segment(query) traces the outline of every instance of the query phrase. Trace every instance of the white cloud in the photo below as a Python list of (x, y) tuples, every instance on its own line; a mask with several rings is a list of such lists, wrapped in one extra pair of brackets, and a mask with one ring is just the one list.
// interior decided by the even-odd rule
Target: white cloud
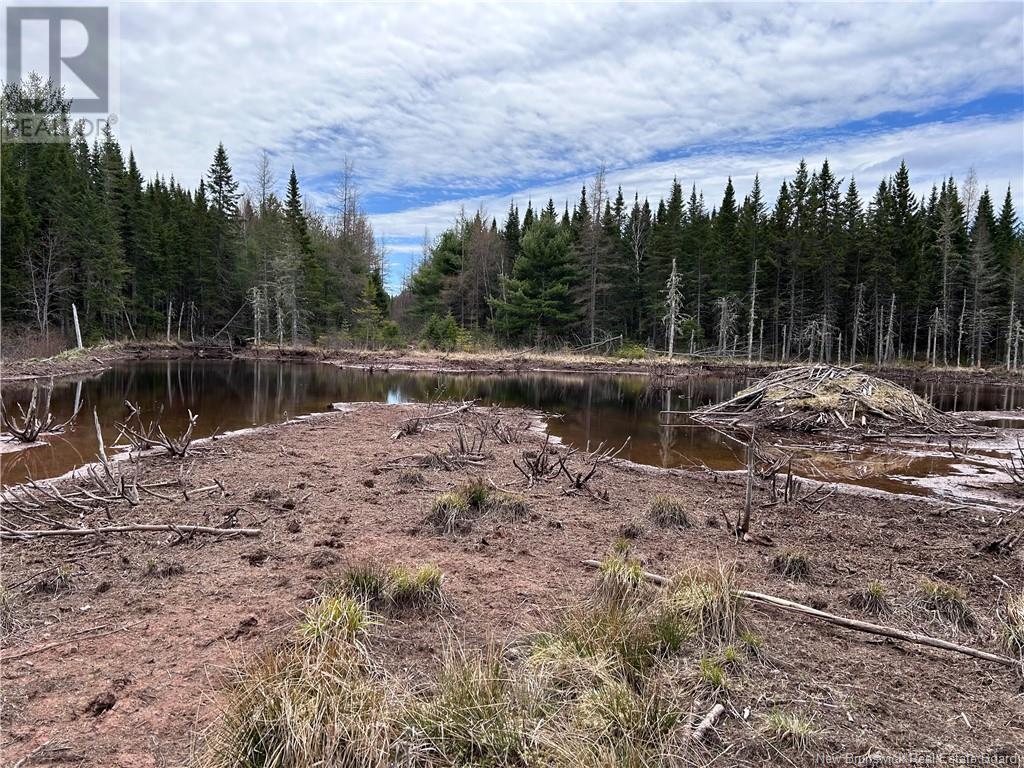
[[(630, 202), (635, 191), (653, 205), (668, 193), (672, 179), (678, 177), (688, 195), (691, 184), (704, 193), (708, 209), (719, 203), (729, 175), (740, 197), (750, 190), (755, 174), (759, 174), (763, 192), (771, 205), (784, 178), (791, 178), (801, 157), (815, 168), (827, 157), (836, 176), (857, 179), (859, 192), (866, 206), (881, 180), (895, 172), (902, 160), (906, 159), (917, 195), (927, 195), (931, 187), (952, 176), (960, 182), (972, 166), (984, 184), (990, 185), (998, 207), (1008, 184), (1012, 185), (1016, 208), (1024, 212), (1024, 126), (1018, 117), (1006, 119), (973, 119), (951, 124), (944, 123), (833, 140), (821, 140), (770, 151), (712, 151), (672, 161), (642, 164), (608, 171), (607, 182), (613, 190), (619, 185)], [(396, 242), (389, 246), (394, 254), (393, 285), (406, 269), (400, 257), (420, 254), (421, 245), (411, 245), (412, 241), (421, 242), (425, 229), (435, 236), (451, 223), (462, 209), (471, 213), (479, 208), (498, 219), (499, 227), (513, 197), (523, 213), (530, 198), (537, 208), (553, 197), (559, 212), (567, 200), (570, 208), (579, 198), (581, 185), (590, 181), (588, 175), (576, 175), (551, 183), (522, 188), (508, 194), (474, 196), (373, 216), (374, 228)]]
[[(834, 154), (841, 174), (861, 169), (872, 184), (898, 155), (906, 155), (918, 179), (975, 164), (982, 178), (996, 186), (1020, 177), (1020, 153), (1009, 147), (968, 139), (974, 129), (951, 122), (846, 141), (807, 140), (789, 151), (729, 151), (740, 142), (793, 140), (892, 112), (923, 113), (955, 107), (997, 92), (1020, 93), (1024, 88), (1020, 3), (594, 4), (414, 4), (124, 3), (121, 12), (121, 139), (133, 146), (144, 171), (171, 174), (191, 186), (207, 168), (217, 141), (224, 141), (239, 177), (250, 178), (261, 148), (272, 152), (280, 180), (293, 162), (306, 189), (322, 202), (346, 155), (354, 160), (364, 193), (410, 210), (376, 219), (385, 233), (409, 237), (444, 220), (416, 202), (444, 197), (459, 199), (532, 185), (555, 188), (603, 163), (614, 170), (612, 181), (658, 196), (673, 173), (704, 185), (709, 196), (718, 194), (724, 173), (744, 177), (759, 169), (767, 181), (790, 172), (794, 157)], [(667, 163), (657, 161), (689, 148), (687, 159)], [(999, 138), (1018, 139), (1005, 125)]]
[(148, 169), (173, 170), (187, 182), (205, 170), (217, 141), (223, 139), (243, 176), (261, 146), (296, 164), (302, 177), (336, 170), (345, 154), (353, 157), (369, 191), (393, 191), (412, 185), (478, 188), (542, 177), (561, 177), (604, 162), (612, 166), (640, 163), (659, 153), (698, 143), (757, 138), (837, 125), (894, 110), (924, 110), (977, 97), (996, 89), (1021, 89), (1021, 6), (1014, 4), (642, 5), (227, 4), (175, 3), (122, 6), (122, 134)]

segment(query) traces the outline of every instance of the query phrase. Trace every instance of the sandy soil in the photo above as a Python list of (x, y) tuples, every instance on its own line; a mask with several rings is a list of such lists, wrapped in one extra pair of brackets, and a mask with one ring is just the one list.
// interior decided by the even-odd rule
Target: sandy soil
[[(176, 766), (187, 758), (193, 734), (215, 715), (217, 688), (238, 661), (284, 635), (325, 576), (346, 564), (368, 559), (409, 564), (434, 562), (444, 571), (454, 608), (446, 620), (411, 618), (382, 626), (374, 642), (393, 667), (417, 676), (434, 665), (442, 638), (452, 630), (472, 644), (511, 638), (541, 626), (593, 583), (580, 559), (602, 557), (655, 493), (671, 493), (685, 500), (692, 528), (650, 529), (634, 543), (648, 569), (666, 574), (696, 561), (736, 560), (743, 586), (863, 619), (849, 599), (871, 579), (881, 580), (898, 608), (888, 622), (998, 652), (996, 611), (1024, 577), (1020, 555), (996, 557), (978, 548), (1008, 531), (945, 506), (835, 493), (818, 509), (803, 505), (775, 506), (755, 512), (754, 532), (772, 537), (775, 547), (736, 543), (721, 522), (742, 505), (741, 478), (625, 466), (603, 467), (594, 484), (609, 493), (609, 502), (563, 494), (557, 480), (527, 490), (511, 460), (541, 439), (531, 434), (524, 445), (486, 444), (493, 458), (474, 471), (428, 471), (424, 488), (406, 488), (385, 464), (394, 458), (446, 445), (452, 434), (443, 422), (423, 434), (390, 440), (397, 424), (417, 408), (367, 405), (197, 447), (192, 485), (220, 479), (229, 494), (185, 503), (149, 499), (132, 511), (112, 510), (116, 519), (220, 525), (228, 518), (263, 528), (260, 537), (222, 540), (204, 536), (170, 545), (165, 534), (134, 534), (102, 539), (61, 537), (3, 544), (3, 583), (16, 594), (15, 631), (2, 652), (3, 715), (0, 760), (7, 765), (34, 754), (24, 765)], [(730, 712), (721, 723), (718, 765), (774, 764), (781, 758), (762, 749), (751, 725), (774, 705), (812, 712), (830, 753), (897, 755), (913, 750), (977, 755), (1018, 753), (1024, 742), (1024, 695), (1014, 670), (956, 654), (890, 641), (750, 605), (745, 610), (767, 642), (765, 662), (744, 667), (726, 697)], [(533, 512), (528, 523), (480, 522), (467, 534), (444, 538), (422, 522), (435, 495), (474, 474), (527, 495)], [(922, 578), (942, 579), (963, 589), (979, 621), (978, 628), (955, 636), (912, 607), (917, 582)], [(811, 579), (798, 584), (771, 573), (768, 562), (781, 547), (795, 547), (811, 554)], [(171, 477), (178, 469), (172, 459), (146, 458), (148, 477)], [(53, 573), (70, 567), (71, 586), (53, 591)], [(783, 762), (811, 763), (812, 757), (790, 755)], [(514, 423), (527, 417), (521, 412), (505, 416)]]

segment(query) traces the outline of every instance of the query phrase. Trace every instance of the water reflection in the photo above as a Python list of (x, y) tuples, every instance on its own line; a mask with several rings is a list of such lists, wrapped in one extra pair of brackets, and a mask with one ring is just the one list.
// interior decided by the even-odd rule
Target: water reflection
[[(744, 378), (702, 376), (674, 380), (672, 389), (653, 388), (643, 376), (577, 374), (457, 375), (399, 371), (375, 372), (322, 365), (241, 360), (171, 360), (119, 364), (100, 375), (74, 380), (65, 378), (38, 384), (49, 389), (54, 414), (67, 417), (80, 402), (83, 411), (76, 428), (67, 434), (48, 437), (49, 447), (2, 453), (3, 484), (56, 475), (93, 459), (97, 446), (90, 413), (96, 408), (108, 442), (115, 438), (114, 423), (125, 416), (124, 400), (140, 405), (146, 418), (159, 413), (166, 432), (179, 432), (185, 428), (189, 409), (201, 415), (195, 436), (282, 421), (290, 417), (328, 409), (333, 401), (368, 401), (398, 403), (448, 399), (477, 399), (484, 403), (526, 407), (562, 415), (549, 423), (552, 433), (583, 449), (620, 443), (630, 435), (633, 440), (622, 456), (638, 462), (665, 467), (686, 466), (701, 462), (716, 470), (740, 467), (742, 452), (735, 440), (677, 418), (670, 427), (658, 419), (661, 410), (687, 411), (731, 397), (748, 383)], [(944, 409), (1010, 411), (1024, 404), (1024, 391), (1019, 387), (930, 383), (914, 387)], [(6, 408), (28, 400), (30, 389), (7, 386), (2, 394)]]

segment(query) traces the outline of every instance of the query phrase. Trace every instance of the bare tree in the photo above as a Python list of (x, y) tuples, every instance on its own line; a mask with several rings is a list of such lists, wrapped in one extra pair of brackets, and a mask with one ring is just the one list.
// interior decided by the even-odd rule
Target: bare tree
[(50, 316), (55, 299), (70, 289), (68, 277), (72, 266), (67, 262), (68, 254), (68, 240), (64, 232), (51, 224), (47, 225), (36, 245), (28, 250), (27, 259), (29, 282), (29, 297), (35, 321), (45, 341), (49, 341)]
[(596, 332), (597, 310), (603, 243), (602, 215), (605, 203), (606, 192), (605, 185), (605, 169), (603, 165), (597, 171), (588, 191), (588, 202), (591, 218), (589, 222), (583, 222), (585, 229), (582, 234), (585, 257), (587, 261), (588, 281), (587, 317), (589, 329), (589, 342), (593, 345), (596, 341)]
[(955, 252), (954, 238), (957, 227), (951, 198), (948, 194), (940, 210), (940, 223), (937, 232), (937, 237), (941, 263), (942, 289), (941, 303), (942, 309), (942, 325), (935, 330), (942, 333), (942, 347), (944, 364), (948, 362), (948, 330), (950, 326), (950, 309), (953, 277), (960, 257)]
[(682, 320), (682, 294), (675, 256), (673, 257), (671, 273), (666, 285), (667, 290), (666, 299), (667, 313), (665, 318), (668, 328), (668, 355), (671, 359), (674, 354), (674, 343), (678, 326)]
[(999, 277), (991, 264), (993, 249), (987, 222), (980, 216), (975, 228), (973, 241), (969, 254), (969, 289), (971, 296), (970, 330), (971, 334), (971, 358), (974, 365), (982, 366), (982, 351), (984, 342), (988, 340), (990, 331), (990, 309), (992, 302), (992, 293)]

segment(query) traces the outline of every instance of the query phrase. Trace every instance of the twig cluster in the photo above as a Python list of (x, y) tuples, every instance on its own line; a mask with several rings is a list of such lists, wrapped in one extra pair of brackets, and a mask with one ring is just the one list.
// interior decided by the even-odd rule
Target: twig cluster
[(160, 423), (162, 412), (158, 412), (157, 418), (147, 424), (143, 421), (140, 407), (126, 400), (124, 404), (130, 412), (123, 423), (114, 423), (120, 432), (119, 437), (124, 436), (131, 444), (134, 451), (141, 451), (156, 447), (162, 448), (172, 457), (181, 458), (185, 456), (193, 440), (192, 434), (199, 417), (188, 409), (189, 422), (184, 432), (176, 437), (168, 437)]
[(61, 433), (70, 427), (76, 419), (80, 410), (78, 406), (69, 418), (63, 421), (57, 421), (50, 410), (49, 403), (50, 392), (48, 389), (46, 405), (42, 410), (46, 413), (40, 414), (38, 403), (38, 391), (34, 387), (27, 410), (18, 402), (17, 407), (20, 413), (20, 419), (11, 413), (0, 404), (0, 422), (5, 430), (17, 441), (25, 443), (34, 443), (41, 434), (54, 434)]
[(988, 431), (984, 428), (939, 410), (910, 391), (894, 383), (868, 375), (855, 369), (819, 364), (790, 368), (770, 375), (726, 401), (699, 409), (691, 414), (697, 422), (732, 427), (757, 427), (780, 431), (811, 432), (857, 432), (866, 439), (929, 437), (944, 435), (963, 437), (987, 435)]
[[(179, 538), (196, 533), (209, 533), (208, 527), (183, 524), (149, 524), (117, 523), (111, 515), (111, 508), (119, 506), (138, 507), (144, 495), (170, 501), (177, 501), (179, 497), (168, 495), (169, 489), (176, 489), (186, 501), (214, 492), (225, 493), (224, 485), (215, 479), (212, 485), (188, 489), (192, 466), (180, 464), (176, 478), (152, 481), (144, 480), (142, 464), (130, 454), (125, 460), (115, 461), (108, 457), (98, 414), (94, 408), (93, 417), (97, 438), (97, 461), (85, 467), (81, 475), (59, 482), (40, 482), (30, 479), (27, 483), (6, 489), (2, 495), (4, 518), (0, 520), (0, 539), (23, 540), (47, 536), (71, 536), (97, 535), (135, 531), (166, 531), (178, 533)], [(98, 512), (105, 516), (107, 525), (92, 527), (82, 525), (86, 515)], [(218, 528), (215, 532), (240, 533), (242, 529)], [(15, 525), (11, 520), (12, 515), (21, 519), (22, 525)], [(39, 523), (49, 528), (38, 528)]]

